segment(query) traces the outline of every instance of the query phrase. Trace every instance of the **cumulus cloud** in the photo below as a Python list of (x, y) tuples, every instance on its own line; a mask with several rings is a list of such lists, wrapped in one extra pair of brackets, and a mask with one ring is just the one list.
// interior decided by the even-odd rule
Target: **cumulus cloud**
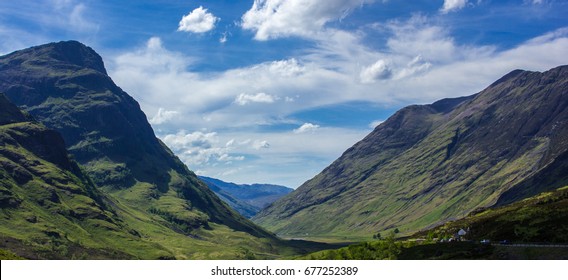
[(268, 66), (268, 70), (273, 73), (279, 74), (285, 77), (294, 77), (304, 73), (305, 67), (300, 64), (295, 58), (291, 58), (293, 59), (275, 61), (271, 62)]
[(313, 132), (319, 129), (320, 127), (321, 126), (310, 123), (305, 123), (298, 128), (293, 130), (293, 132), (297, 134), (304, 133)]
[(383, 80), (391, 78), (392, 74), (392, 70), (387, 61), (381, 59), (369, 66), (363, 69), (360, 74), (360, 79), (362, 83), (372, 83), (378, 80)]
[(200, 6), (188, 14), (182, 17), (179, 23), (178, 31), (190, 32), (195, 33), (202, 33), (207, 32), (215, 28), (215, 25), (220, 19), (216, 17), (206, 9)]
[(440, 10), (440, 12), (445, 14), (446, 13), (459, 10), (464, 8), (466, 6), (467, 2), (467, 0), (444, 0), (444, 4), (443, 6)]
[(160, 107), (157, 112), (149, 121), (150, 123), (155, 125), (162, 124), (169, 121), (173, 119), (180, 114), (179, 113), (179, 112), (171, 110), (166, 110)]
[(234, 102), (239, 105), (242, 106), (246, 105), (250, 103), (274, 103), (279, 98), (262, 92), (261, 93), (253, 94), (248, 94), (242, 93), (237, 96)]
[(338, 20), (346, 16), (353, 10), (367, 3), (375, 2), (373, 0), (255, 0), (252, 7), (242, 17), (242, 28), (246, 30), (250, 30), (255, 32), (255, 39), (260, 41), (271, 39), (284, 37), (295, 36), (310, 38), (323, 29), (326, 23)]
[(188, 133), (184, 130), (180, 130), (175, 134), (168, 134), (160, 137), (168, 147), (170, 147), (184, 162), (192, 167), (202, 167), (208, 165), (214, 165), (220, 162), (230, 163), (234, 161), (241, 161), (245, 160), (245, 157), (241, 155), (232, 155), (231, 153), (232, 145), (221, 145), (219, 138), (216, 132), (209, 132), (207, 133), (199, 131)]

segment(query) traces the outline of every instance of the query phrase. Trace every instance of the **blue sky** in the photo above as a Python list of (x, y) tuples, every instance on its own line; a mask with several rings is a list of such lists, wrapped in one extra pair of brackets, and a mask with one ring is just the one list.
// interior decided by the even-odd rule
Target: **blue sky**
[(102, 55), (109, 73), (115, 82), (139, 102), (158, 136), (193, 170), (200, 174), (240, 183), (273, 183), (296, 187), (319, 172), (398, 109), (407, 105), (430, 103), (442, 98), (474, 94), (513, 69), (541, 71), (568, 63), (568, 1), (550, 0), (443, 0), (437, 1), (355, 0), (153, 1), (36, 0), (36, 1), (0, 1), (0, 54), (53, 41), (78, 40), (92, 47)]

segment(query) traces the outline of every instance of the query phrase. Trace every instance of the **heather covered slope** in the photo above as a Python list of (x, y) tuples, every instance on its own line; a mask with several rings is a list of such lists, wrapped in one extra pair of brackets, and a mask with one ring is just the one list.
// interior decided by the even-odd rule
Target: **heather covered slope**
[(543, 73), (517, 70), (503, 77), (478, 94), (469, 97), (442, 100), (430, 105), (417, 105), (404, 108), (376, 128), (371, 134), (348, 150), (321, 173), (305, 183), (290, 195), (268, 207), (254, 218), (256, 222), (282, 235), (295, 236), (350, 236), (369, 237), (374, 233), (398, 228), (405, 233), (464, 216), (474, 209), (494, 205), (498, 200), (516, 201), (566, 184), (568, 173), (565, 160), (568, 146), (568, 67), (562, 66)]
[[(172, 256), (179, 258), (202, 258), (237, 257), (241, 244), (247, 244), (253, 252), (275, 254), (272, 244), (275, 240), (271, 234), (258, 227), (231, 209), (201, 182), (154, 134), (144, 114), (135, 100), (117, 86), (106, 73), (101, 57), (90, 48), (78, 42), (69, 41), (48, 44), (19, 51), (0, 57), (0, 91), (5, 92), (9, 99), (40, 122), (60, 133), (64, 140), (66, 147), (97, 187), (112, 198), (117, 214), (144, 237), (163, 246), (168, 247)], [(154, 255), (144, 253), (137, 256), (144, 258)]]

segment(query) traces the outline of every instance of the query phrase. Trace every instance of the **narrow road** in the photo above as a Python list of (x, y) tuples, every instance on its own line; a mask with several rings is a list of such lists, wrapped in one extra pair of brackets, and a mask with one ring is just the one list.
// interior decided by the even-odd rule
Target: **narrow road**
[(492, 245), (496, 246), (515, 247), (547, 247), (564, 248), (568, 248), (568, 244), (527, 244), (523, 243), (505, 244), (493, 243)]

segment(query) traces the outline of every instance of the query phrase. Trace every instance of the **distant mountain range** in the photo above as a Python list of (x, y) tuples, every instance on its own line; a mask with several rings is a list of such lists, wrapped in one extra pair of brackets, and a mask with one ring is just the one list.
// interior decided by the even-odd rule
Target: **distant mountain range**
[[(272, 234), (257, 226), (227, 206), (157, 138), (137, 102), (117, 86), (107, 74), (101, 57), (92, 49), (76, 41), (66, 41), (29, 48), (0, 57), (0, 91), (7, 95), (1, 99), (0, 162), (2, 169), (0, 175), (1, 210), (0, 237), (2, 246), (27, 258), (70, 258), (74, 257), (107, 258), (237, 258), (242, 254), (242, 242), (247, 242), (249, 253), (261, 253), (266, 257), (277, 253), (280, 243)], [(25, 111), (21, 112), (13, 103)]]
[(238, 184), (225, 182), (221, 180), (203, 176), (199, 176), (197, 177), (206, 183), (208, 187), (230, 206), (244, 216), (250, 218), (268, 205), (293, 191), (293, 189), (286, 187), (277, 185), (265, 184)]
[(477, 208), (508, 204), (539, 193), (568, 185), (568, 66), (561, 66), (542, 73), (516, 70), (506, 75), (479, 93), (468, 97), (441, 100), (429, 105), (415, 105), (401, 109), (361, 141), (356, 144), (319, 174), (289, 195), (266, 208), (254, 217), (255, 222), (283, 236), (337, 237), (366, 238), (377, 232), (390, 232), (395, 228), (405, 234), (465, 216)]

